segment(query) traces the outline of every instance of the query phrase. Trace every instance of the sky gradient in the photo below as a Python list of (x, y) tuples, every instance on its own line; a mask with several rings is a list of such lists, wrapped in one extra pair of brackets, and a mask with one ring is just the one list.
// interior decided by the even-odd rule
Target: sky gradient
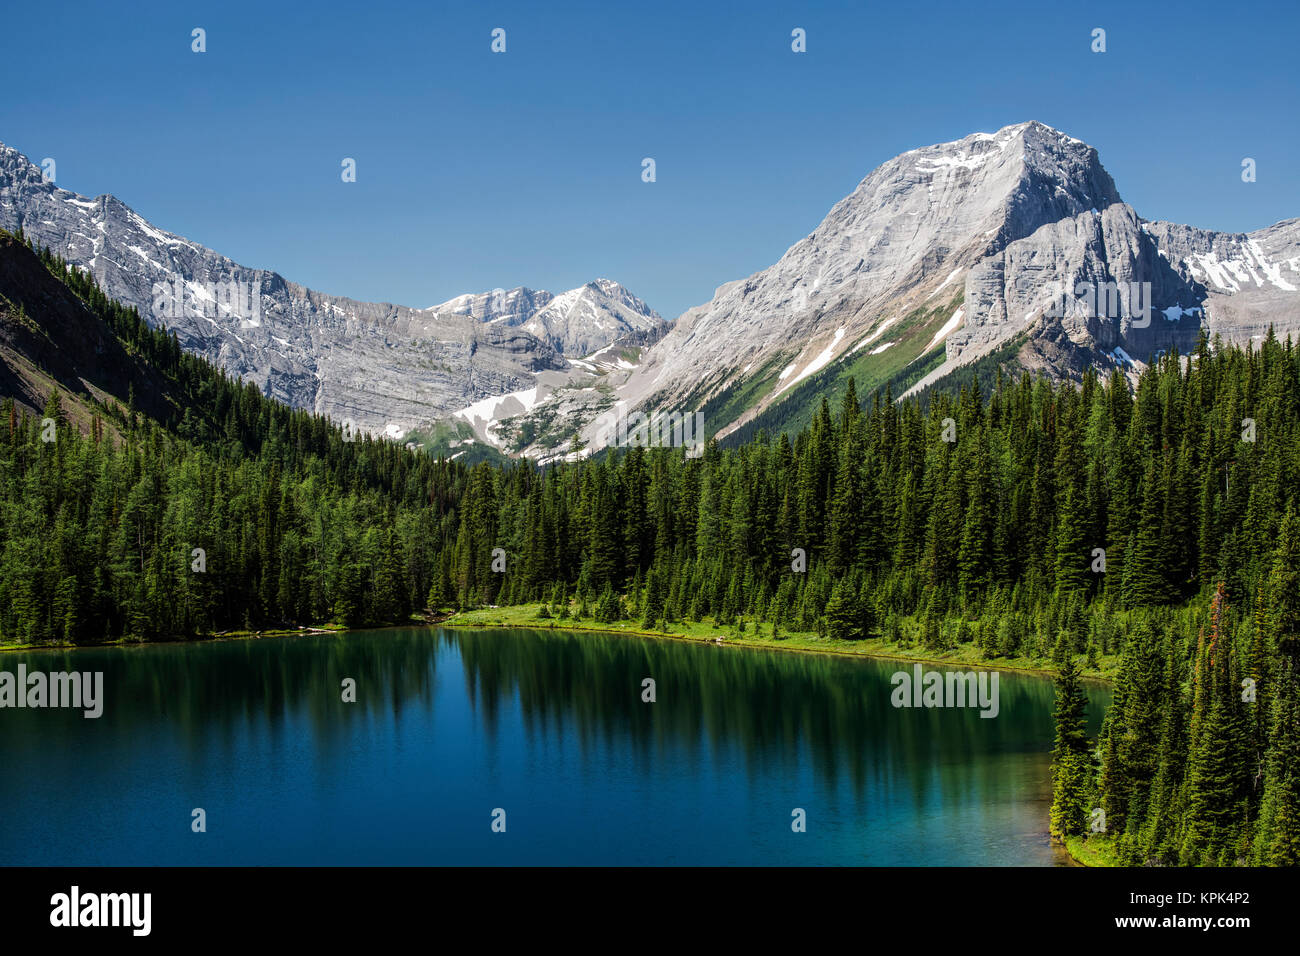
[[(770, 266), (878, 164), (910, 149), (1035, 118), (1090, 143), (1138, 215), (1242, 232), (1300, 215), (1300, 67), (1294, 52), (1300, 9), (1295, 3), (1051, 4), (701, 3), (314, 3), (294, 12), (233, 0), (221, 3), (9, 5), (0, 22), (0, 140), (36, 160), (56, 158), (59, 186), (90, 196), (111, 192), (154, 223), (235, 259), (327, 293), (425, 307), (463, 293), (522, 285), (559, 292), (600, 276), (619, 280), (667, 318), (710, 299), (716, 286)], [(340, 181), (342, 158), (357, 160), (357, 183)], [(207, 30), (207, 53), (191, 52), (192, 28)], [(641, 182), (642, 158), (656, 159), (657, 182)], [(807, 31), (807, 53), (790, 51), (795, 26)], [(1094, 27), (1106, 29), (1107, 52), (1090, 51)], [(1257, 182), (1240, 180), (1244, 157), (1257, 160)], [(495, 27), (506, 29), (506, 53), (489, 50)]]

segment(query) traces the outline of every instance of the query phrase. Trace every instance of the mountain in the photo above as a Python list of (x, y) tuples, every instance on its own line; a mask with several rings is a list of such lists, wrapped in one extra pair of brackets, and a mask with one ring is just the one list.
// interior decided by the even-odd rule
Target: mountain
[(175, 331), (182, 347), (257, 385), (265, 395), (364, 429), (397, 435), (446, 417), (476, 400), (532, 387), (539, 372), (573, 369), (559, 348), (611, 344), (623, 330), (662, 320), (618, 284), (604, 279), (563, 296), (519, 290), (517, 322), (507, 313), (489, 315), (461, 305), (420, 309), (327, 295), (291, 282), (271, 271), (246, 267), (189, 240), (155, 227), (111, 194), (89, 199), (44, 181), (41, 170), (14, 149), (0, 144), (0, 227), (24, 233), (73, 264), (90, 272), (109, 296), (138, 309), (149, 322)]
[[(1190, 349), (1203, 329), (1238, 343), (1260, 338), (1270, 322), (1283, 334), (1300, 330), (1300, 220), (1290, 220), (1252, 234), (1226, 234), (1143, 220), (1121, 197), (1092, 146), (1042, 124), (1030, 122), (904, 153), (874, 170), (805, 237), (770, 268), (720, 287), (710, 302), (682, 314), (617, 393), (621, 410), (705, 412), (707, 432), (724, 437), (751, 424), (786, 428), (808, 414), (818, 395), (853, 374), (860, 389), (883, 386), (920, 390), (989, 355), (1060, 378), (1077, 378), (1088, 365), (1133, 370), (1162, 349)], [(600, 423), (591, 423), (583, 437), (599, 447)]]
[(464, 455), (469, 446), (545, 459), (591, 453), (608, 440), (610, 416), (635, 412), (700, 412), (707, 435), (738, 439), (757, 429), (787, 430), (805, 425), (822, 396), (838, 393), (852, 376), (861, 393), (888, 385), (896, 395), (949, 385), (997, 367), (1077, 381), (1089, 367), (1136, 376), (1151, 357), (1169, 349), (1190, 350), (1203, 332), (1240, 344), (1261, 340), (1271, 325), (1282, 335), (1300, 332), (1300, 219), (1244, 235), (1142, 219), (1123, 199), (1092, 146), (1040, 123), (1028, 122), (905, 153), (876, 168), (773, 266), (718, 288), (711, 302), (688, 310), (670, 325), (618, 283), (603, 278), (558, 295), (526, 288), (465, 295), (426, 309), (363, 302), (317, 293), (267, 271), (249, 269), (185, 239), (157, 229), (111, 195), (89, 200), (43, 181), (40, 170), (12, 149), (0, 147), (0, 226), (18, 228), (93, 275), (107, 293), (176, 331), (182, 348), (204, 356), (288, 404)]
[(502, 290), (474, 295), (463, 295), (434, 307), (429, 311), (468, 315), (487, 323), (498, 323), (523, 329), (569, 357), (587, 356), (629, 336), (654, 330), (663, 324), (663, 319), (622, 285), (612, 280), (601, 278), (558, 295), (521, 287), (508, 291)]

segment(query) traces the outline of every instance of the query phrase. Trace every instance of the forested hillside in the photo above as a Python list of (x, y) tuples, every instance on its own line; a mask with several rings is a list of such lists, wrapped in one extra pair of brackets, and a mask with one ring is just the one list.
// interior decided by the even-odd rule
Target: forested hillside
[[(99, 335), (106, 325), (131, 365), (137, 363), (157, 386), (147, 394), (136, 394), (137, 377), (118, 377), (127, 394), (108, 393), (91, 349), (56, 378), (41, 416), (27, 415), (21, 395), (5, 394), (0, 412), (0, 642), (96, 642), (123, 637), (170, 639), (225, 631), (336, 620), (352, 624), (408, 620), (412, 594), (427, 591), (431, 558), (453, 512), (447, 504), (463, 477), (461, 468), (413, 454), (397, 444), (360, 437), (352, 441), (325, 419), (271, 401), (180, 348), (165, 330), (150, 329), (137, 313), (109, 302), (88, 278), (48, 255), (38, 257), (12, 237), (0, 241), (0, 320), (30, 330), (7, 340), (34, 347)], [(30, 369), (32, 356), (9, 349), (4, 356), (7, 369)], [(65, 284), (85, 302), (79, 313), (64, 308), (58, 294)]]
[[(676, 621), (763, 621), (773, 634), (812, 630), (838, 640), (880, 634), (933, 649), (967, 645), (992, 662), (1013, 655), (1052, 659), (1060, 669), (1052, 829), (1064, 838), (1090, 831), (1104, 813), (1105, 841), (1122, 862), (1294, 864), (1300, 856), (1300, 501), (1300, 353), (1270, 337), (1254, 352), (1201, 344), (1192, 356), (1165, 355), (1132, 390), (1120, 375), (1075, 386), (998, 378), (986, 401), (977, 388), (931, 396), (927, 406), (876, 392), (863, 407), (850, 381), (837, 409), (822, 401), (808, 429), (686, 459), (680, 449), (634, 449), (569, 466), (459, 466), (369, 438), (351, 442), (323, 418), (282, 407), (188, 354), (57, 260), (9, 241), (0, 254), (45, 269), (43, 282), (67, 285), (86, 305), (82, 320), (104, 322), (127, 352), (161, 380), (169, 400), (146, 417), (131, 397), (55, 390), (38, 418), (6, 398), (0, 419), (0, 641), (87, 643), (119, 638), (168, 639), (250, 628), (407, 621), (412, 610), (545, 601), (559, 616), (593, 610), (600, 621), (635, 619), (651, 629)], [(1077, 668), (1104, 655), (1120, 655), (1115, 698), (1098, 742), (1084, 736)], [(42, 322), (0, 287), (5, 321)], [(65, 421), (70, 402), (90, 415), (84, 430)]]

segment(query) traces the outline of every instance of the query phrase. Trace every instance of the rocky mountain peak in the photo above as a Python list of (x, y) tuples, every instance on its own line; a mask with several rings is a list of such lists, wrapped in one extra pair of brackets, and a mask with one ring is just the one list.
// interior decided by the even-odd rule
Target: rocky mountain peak
[(1122, 201), (1095, 148), (1041, 123), (1031, 122), (1006, 127), (995, 133), (974, 133), (960, 140), (912, 150), (878, 167), (832, 210), (810, 239), (822, 234), (842, 247), (846, 240), (859, 239), (865, 247), (853, 242), (856, 251), (870, 252), (896, 266), (890, 277), (898, 278), (897, 267), (936, 266), (961, 251), (987, 252), (1026, 236), (1043, 225)]
[(498, 323), (523, 329), (569, 357), (587, 356), (613, 343), (629, 333), (642, 333), (663, 324), (663, 319), (621, 284), (611, 279), (599, 278), (560, 294), (522, 288), (463, 295), (431, 308), (431, 312), (467, 315), (486, 323)]
[[(703, 405), (729, 409), (727, 421), (707, 422), (709, 432), (725, 436), (797, 390), (799, 383), (825, 370), (853, 370), (861, 389), (889, 381), (922, 387), (995, 350), (1019, 341), (1023, 365), (1061, 377), (1077, 377), (1088, 363), (1132, 370), (1161, 349), (1186, 348), (1205, 327), (1231, 338), (1256, 337), (1265, 318), (1300, 328), (1295, 292), (1300, 286), (1300, 231), (1285, 222), (1248, 236), (1230, 236), (1144, 222), (1123, 200), (1092, 146), (1047, 125), (1030, 121), (906, 152), (878, 166), (830, 210), (816, 229), (767, 269), (719, 287), (710, 303), (687, 310), (645, 356), (620, 393), (623, 407), (685, 411)], [(739, 403), (724, 397), (741, 388), (754, 399)]]
[(778, 263), (744, 280), (721, 286), (710, 304), (685, 312), (627, 386), (633, 402), (656, 394), (681, 395), (703, 382), (708, 397), (734, 384), (731, 371), (760, 366), (775, 352), (793, 350), (793, 361), (771, 397), (854, 346), (885, 311), (903, 312), (980, 260), (1048, 224), (1120, 202), (1119, 193), (1091, 146), (1040, 123), (1029, 122), (903, 153), (875, 169), (833, 208), (813, 233), (790, 248)]
[(546, 290), (533, 290), (522, 286), (507, 290), (498, 288), (489, 292), (464, 294), (425, 310), (430, 312), (466, 315), (485, 323), (498, 322), (511, 326), (520, 326), (555, 297)]

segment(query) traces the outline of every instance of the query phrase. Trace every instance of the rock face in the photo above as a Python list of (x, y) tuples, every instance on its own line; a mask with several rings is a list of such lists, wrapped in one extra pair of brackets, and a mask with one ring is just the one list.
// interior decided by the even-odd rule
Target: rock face
[(539, 335), (525, 327), (547, 306), (564, 298), (522, 290), (506, 303), (514, 312), (488, 313), (473, 305), (492, 296), (470, 296), (468, 308), (418, 309), (326, 295), (288, 281), (274, 272), (248, 268), (179, 236), (158, 229), (109, 194), (91, 200), (44, 181), (40, 169), (13, 149), (0, 145), (0, 227), (22, 231), (75, 265), (92, 272), (106, 294), (138, 309), (148, 322), (174, 329), (183, 347), (258, 385), (265, 393), (295, 407), (311, 409), (368, 430), (398, 435), (411, 428), (446, 416), (480, 398), (532, 387), (538, 372), (568, 368), (557, 343), (585, 345), (607, 333), (595, 322), (608, 314), (632, 323), (634, 313), (662, 321), (617, 284), (601, 279), (592, 298), (608, 305), (564, 322), (538, 324)]
[(1205, 291), (1205, 308), (1209, 332), (1238, 343), (1261, 339), (1272, 324), (1280, 337), (1300, 330), (1297, 301), (1300, 290), (1300, 219), (1290, 219), (1249, 234), (1218, 233), (1165, 222), (1151, 222), (1144, 228), (1179, 274)]
[[(1076, 377), (1088, 364), (1105, 366), (1107, 358), (1126, 368), (1140, 367), (1154, 356), (1174, 348), (1185, 354), (1194, 347), (1202, 330), (1238, 346), (1263, 339), (1271, 325), (1280, 337), (1300, 332), (1300, 220), (1285, 221), (1251, 234), (1217, 233), (1176, 224), (1142, 221), (1128, 205), (1119, 203), (1101, 212), (1050, 224), (975, 265), (966, 281), (967, 320), (947, 340), (945, 364), (915, 385), (917, 390), (954, 368), (974, 360), (1024, 329), (1030, 333), (1029, 350), (1037, 350), (1039, 338), (1069, 344), (1079, 353), (1062, 368), (1040, 362), (1025, 363), (1065, 377)], [(1104, 300), (1102, 292), (1113, 293), (1113, 301)]]
[(434, 313), (446, 313), (470, 316), (483, 323), (501, 323), (511, 327), (521, 325), (554, 299), (551, 293), (519, 287), (511, 290), (496, 289), (490, 292), (462, 295), (425, 310)]
[(665, 322), (661, 317), (619, 283), (603, 278), (553, 297), (549, 292), (519, 288), (475, 295), (464, 295), (434, 307), (430, 311), (470, 315), (484, 322), (520, 327), (570, 358), (588, 356), (621, 339), (655, 330)]
[(713, 390), (730, 383), (732, 370), (761, 366), (774, 351), (797, 348), (790, 380), (832, 348), (831, 360), (852, 348), (884, 314), (908, 307), (943, 287), (950, 296), (961, 288), (950, 284), (967, 268), (1045, 225), (1119, 202), (1118, 191), (1090, 146), (1041, 125), (1030, 122), (991, 134), (978, 133), (957, 142), (910, 151), (879, 167), (829, 213), (813, 234), (793, 246), (775, 265), (746, 279), (722, 286), (709, 304), (687, 311), (653, 352), (628, 390), (634, 398), (664, 393), (669, 401), (681, 395), (685, 386), (701, 381)]
[(695, 408), (758, 375), (770, 377), (769, 387), (750, 389), (763, 397), (732, 421), (708, 422), (709, 433), (724, 434), (777, 400), (800, 379), (860, 351), (921, 306), (933, 310), (963, 293), (962, 306), (915, 333), (913, 343), (882, 341), (870, 355), (892, 346), (898, 372), (944, 344), (943, 363), (913, 386), (918, 389), (1026, 332), (1026, 363), (1063, 377), (1076, 377), (1087, 364), (1132, 367), (1164, 349), (1192, 347), (1202, 327), (1237, 342), (1259, 337), (1270, 322), (1283, 334), (1300, 330), (1300, 221), (1291, 220), (1250, 235), (1227, 235), (1163, 223), (1145, 223), (1122, 199), (1092, 146), (1032, 121), (903, 154), (874, 170), (815, 229), (767, 270), (720, 287), (710, 303), (686, 311), (648, 354), (619, 395), (625, 408)]
[(1033, 233), (980, 260), (968, 273), (965, 288), (966, 317), (963, 326), (947, 337), (946, 362), (935, 375), (979, 357), (1027, 328), (1035, 336), (1064, 337), (1075, 345), (1108, 354), (1146, 357), (1173, 346), (1185, 352), (1194, 347), (1202, 324), (1203, 289), (1171, 266), (1130, 205), (1115, 202), (1099, 212), (1094, 210), (1042, 226)]

